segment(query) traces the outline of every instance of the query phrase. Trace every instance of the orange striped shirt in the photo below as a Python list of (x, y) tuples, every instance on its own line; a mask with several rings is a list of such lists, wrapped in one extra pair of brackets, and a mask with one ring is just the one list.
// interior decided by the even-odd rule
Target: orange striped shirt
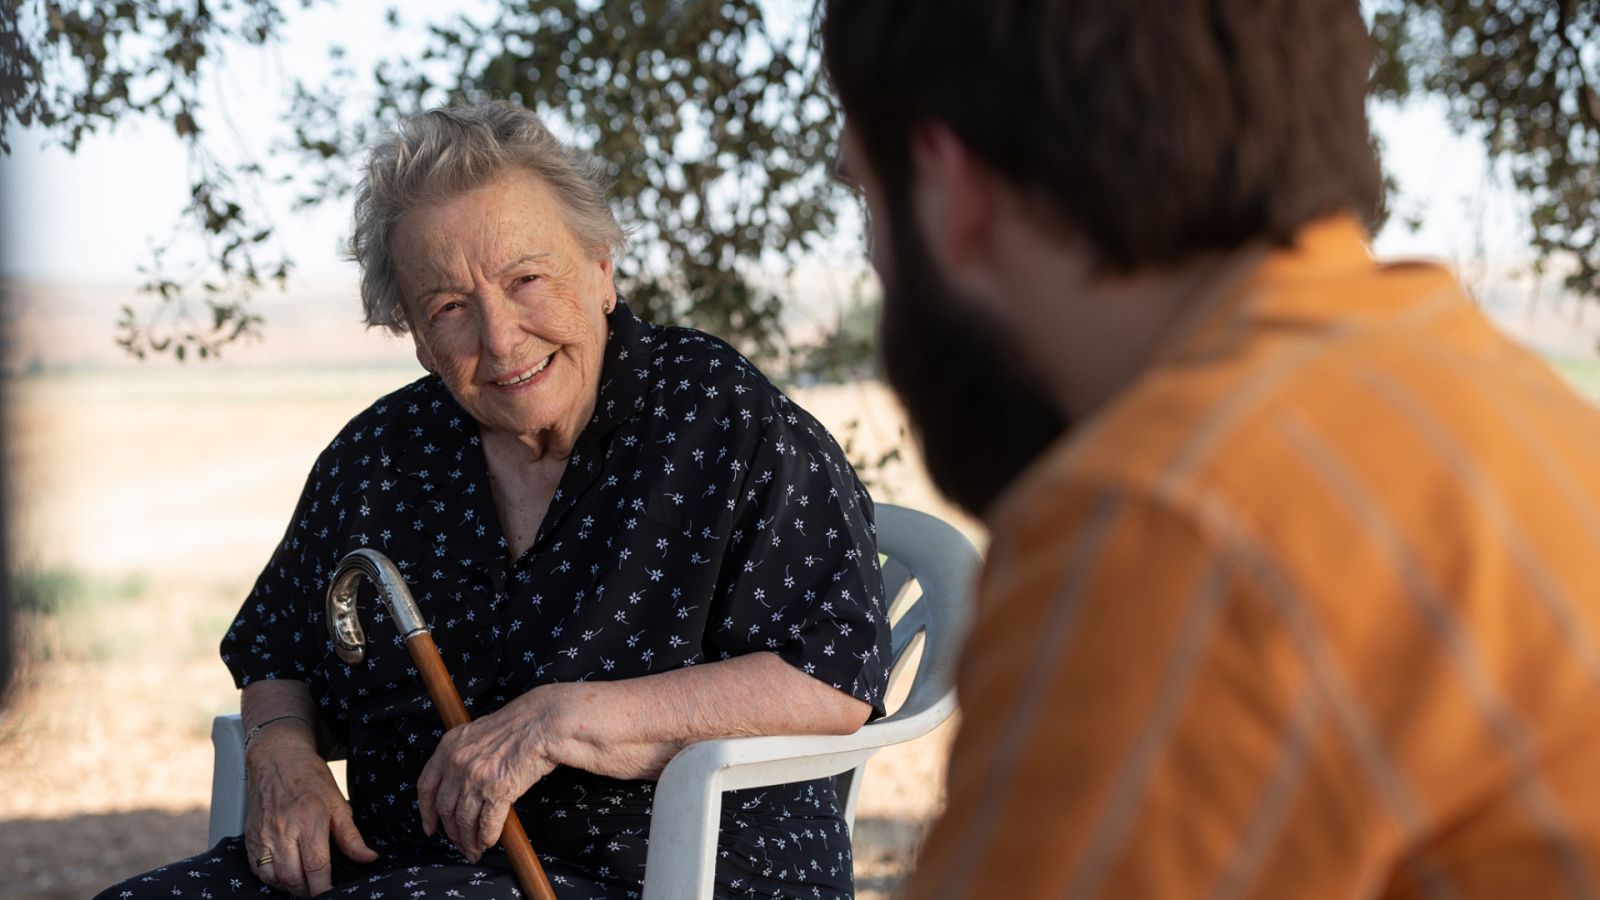
[(1337, 218), (1308, 227), (1295, 249), (1267, 256), (1098, 414), (1048, 453), (997, 504), (976, 618), (957, 678), (964, 720), (951, 757), (948, 809), (922, 849), (909, 897), (1480, 898), (1597, 896), (1600, 864), (1600, 414), (1531, 354), (1497, 332), (1441, 268), (1373, 263), (1355, 222)]

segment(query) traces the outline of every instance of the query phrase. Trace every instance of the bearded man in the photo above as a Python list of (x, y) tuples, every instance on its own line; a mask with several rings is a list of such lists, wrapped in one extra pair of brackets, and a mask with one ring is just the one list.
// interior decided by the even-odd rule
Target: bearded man
[(868, 199), (874, 260), (886, 287), (883, 350), (887, 374), (915, 418), (935, 480), (988, 523), (992, 540), (971, 638), (957, 677), (964, 717), (950, 764), (948, 810), (929, 836), (909, 897), (1595, 897), (1600, 835), (1600, 507), (1600, 414), (1529, 352), (1495, 331), (1449, 273), (1430, 264), (1379, 264), (1366, 248), (1382, 191), (1365, 112), (1370, 43), (1355, 0), (1175, 0), (828, 0), (826, 61), (846, 113), (844, 168)]

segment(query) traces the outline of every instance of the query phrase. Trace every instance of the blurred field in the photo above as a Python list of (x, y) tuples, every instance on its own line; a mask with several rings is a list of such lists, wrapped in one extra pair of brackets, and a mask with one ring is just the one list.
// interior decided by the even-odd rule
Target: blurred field
[[(106, 372), (28, 377), (9, 383), (7, 409), (14, 560), (30, 659), (0, 730), (0, 898), (81, 898), (122, 877), (204, 850), (211, 765), (208, 724), (215, 714), (237, 710), (237, 693), (216, 655), (217, 641), (284, 528), (311, 461), (345, 420), (379, 395), (416, 377), (416, 370), (396, 367), (340, 370), (122, 368)], [(928, 818), (939, 805), (948, 728), (914, 745), (887, 751), (874, 760), (861, 800), (857, 852), (861, 897), (887, 897), (905, 872)], [(874, 458), (902, 440), (899, 413), (879, 386), (868, 384), (812, 388), (795, 394), (863, 458)], [(934, 498), (908, 448), (906, 458), (879, 473), (873, 490), (881, 499), (959, 518)]]

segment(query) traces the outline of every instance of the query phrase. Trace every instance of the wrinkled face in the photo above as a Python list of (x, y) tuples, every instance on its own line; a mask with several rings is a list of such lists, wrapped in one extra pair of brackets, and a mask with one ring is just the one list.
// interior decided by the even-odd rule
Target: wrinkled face
[(867, 200), (872, 257), (885, 293), (877, 343), (886, 378), (901, 400), (922, 443), (924, 463), (933, 481), (951, 500), (975, 516), (983, 516), (1014, 479), (1068, 427), (1068, 420), (1043, 389), (1043, 381), (1024, 368), (1016, 345), (976, 298), (964, 296), (940, 273), (907, 208), (888, 199), (847, 126), (844, 139), (846, 175), (860, 187)]
[(597, 393), (607, 334), (606, 311), (616, 302), (609, 251), (580, 246), (563, 219), (559, 199), (540, 179), (522, 170), (511, 170), (481, 187), (439, 204), (410, 211), (397, 222), (390, 239), (397, 279), (406, 306), (419, 362), (439, 375), (459, 402), (488, 430), (541, 442), (574, 442), (591, 415)]

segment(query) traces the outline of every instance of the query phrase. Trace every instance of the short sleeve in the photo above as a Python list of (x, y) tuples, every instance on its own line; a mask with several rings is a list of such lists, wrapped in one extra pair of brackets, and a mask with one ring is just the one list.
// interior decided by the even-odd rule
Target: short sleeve
[(341, 443), (337, 440), (320, 457), (308, 477), (288, 528), (221, 642), (221, 657), (240, 689), (258, 680), (277, 679), (312, 681), (328, 641), (320, 603), (323, 581), (333, 549), (333, 527), (338, 514), (335, 500), (338, 464), (335, 456)]
[(874, 716), (882, 715), (890, 647), (870, 498), (834, 441), (814, 419), (777, 394), (768, 423), (751, 452), (738, 494), (732, 497), (731, 531), (708, 627), (707, 657), (719, 659), (768, 650), (807, 674), (873, 706)]

